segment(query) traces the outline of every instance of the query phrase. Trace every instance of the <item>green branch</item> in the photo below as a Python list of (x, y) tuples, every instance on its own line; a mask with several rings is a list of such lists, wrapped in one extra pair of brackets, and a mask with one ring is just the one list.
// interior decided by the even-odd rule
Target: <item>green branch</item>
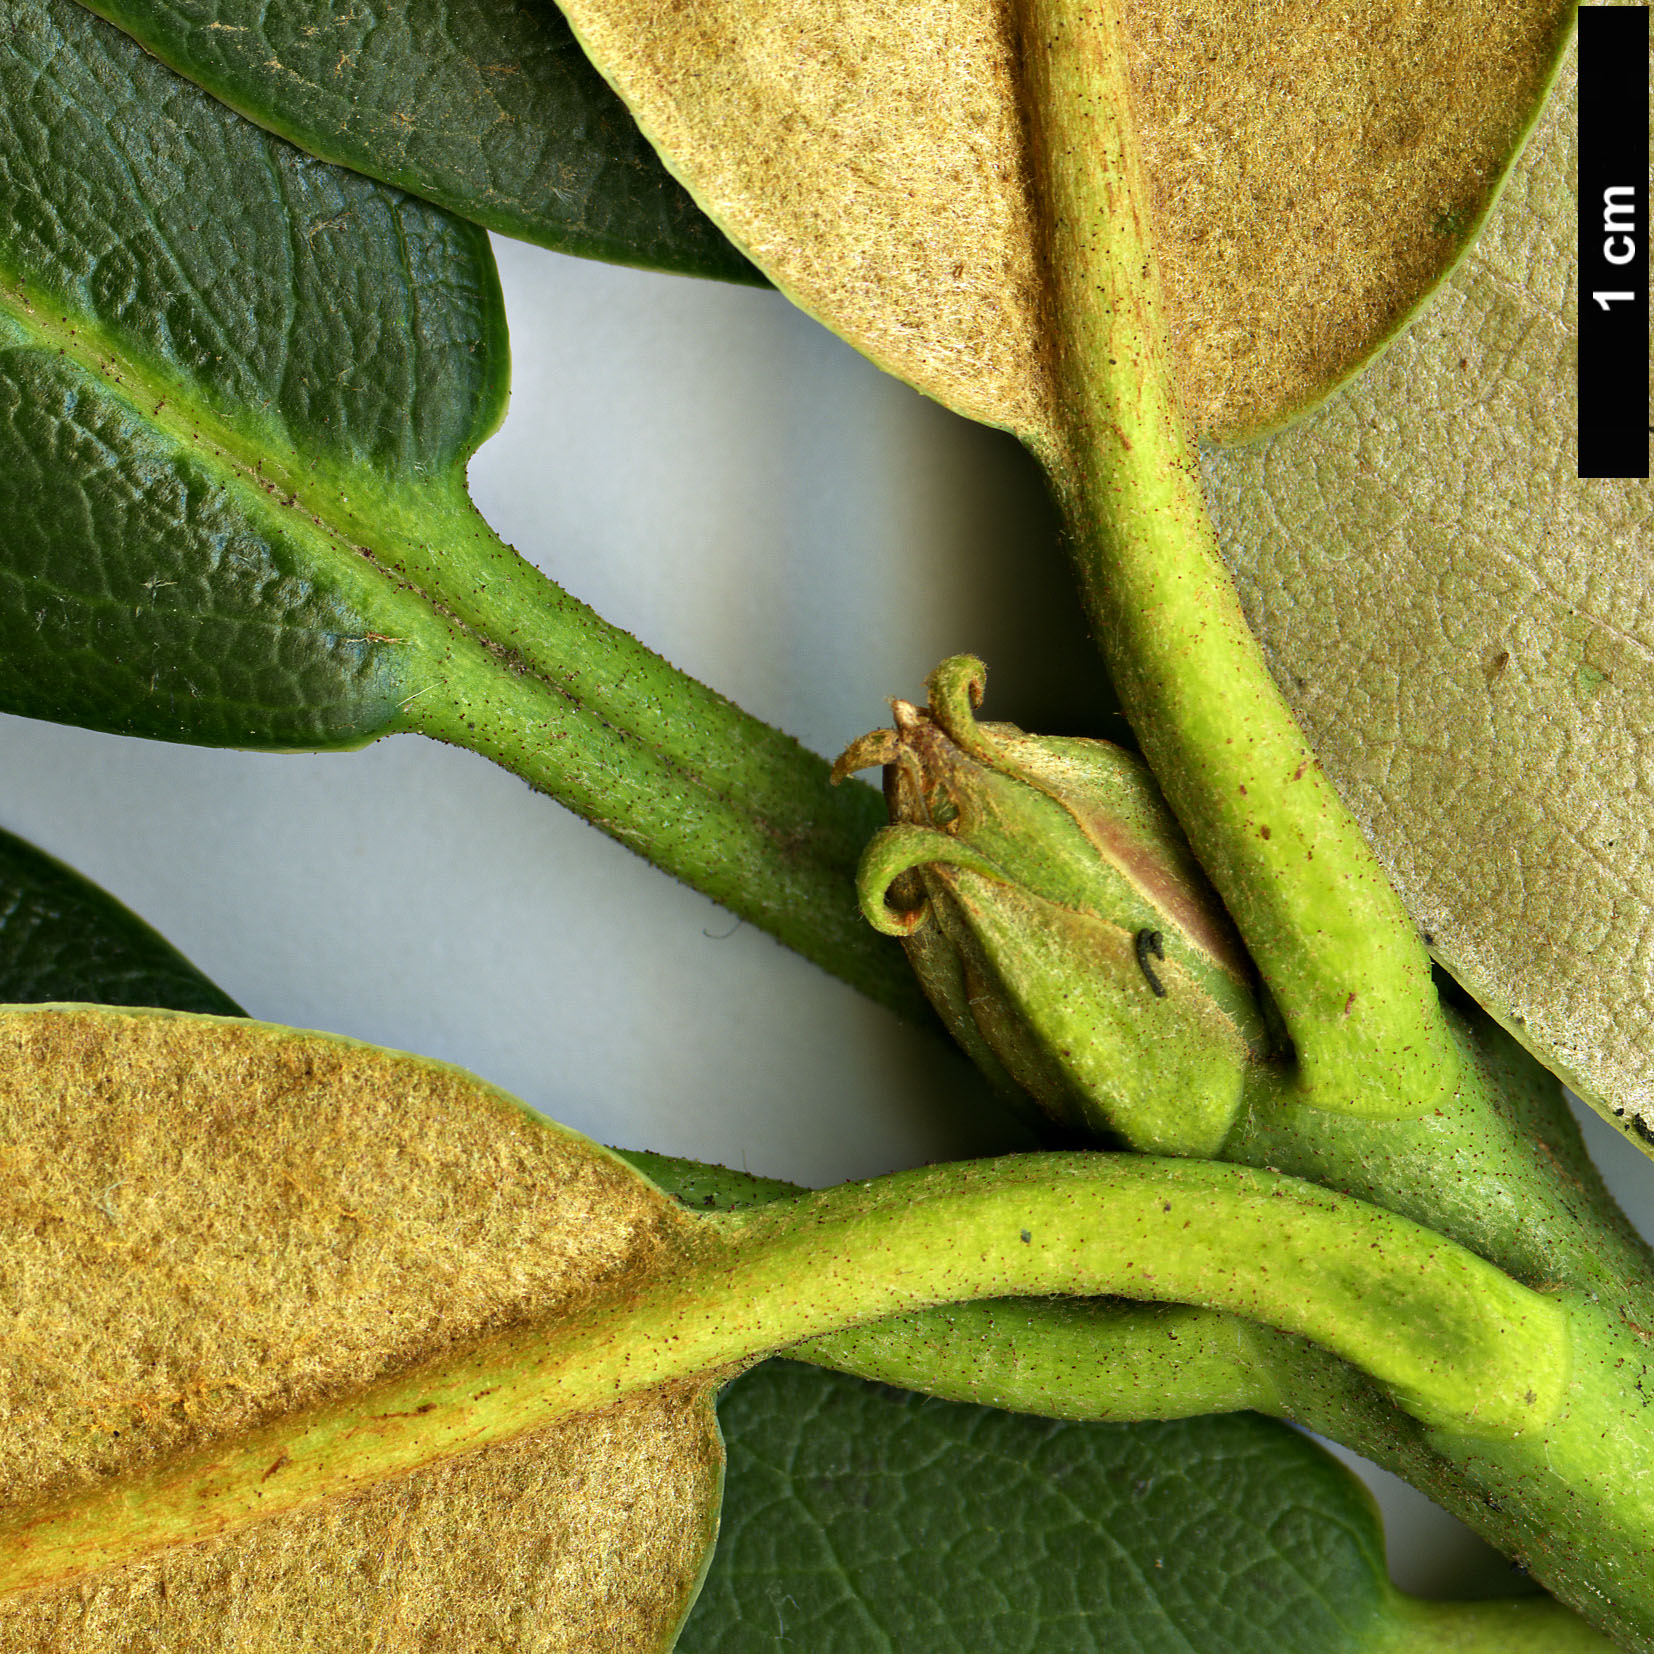
[[(1255, 1327), (1230, 1315), (1195, 1307), (1108, 1300), (1040, 1298), (987, 1300), (943, 1306), (824, 1335), (785, 1351), (790, 1358), (935, 1396), (1026, 1413), (1077, 1420), (1130, 1422), (1252, 1410), (1279, 1416), (1282, 1408), (1270, 1370), (1272, 1347), (1260, 1356)], [(644, 1150), (615, 1151), (691, 1210), (729, 1212), (806, 1195), (801, 1185)]]
[(1393, 1595), (1385, 1639), (1375, 1654), (1503, 1654), (1612, 1654), (1617, 1645), (1563, 1605), (1543, 1595), (1470, 1602), (1434, 1602), (1407, 1597), (1398, 1592)]

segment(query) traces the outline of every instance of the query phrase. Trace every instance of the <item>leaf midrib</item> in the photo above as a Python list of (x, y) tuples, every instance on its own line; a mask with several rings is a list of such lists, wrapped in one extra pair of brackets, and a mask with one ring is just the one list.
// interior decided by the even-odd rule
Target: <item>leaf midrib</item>
[[(423, 637), (368, 633), (367, 641), (413, 648), (438, 648), (449, 626), (471, 631), (397, 569), (395, 554), (365, 536), (362, 509), (335, 511), (335, 498), (349, 507), (353, 494), (371, 515), (390, 521), (427, 517), (436, 531), (455, 514), (454, 487), (433, 488), (427, 499), (387, 486), (369, 469), (342, 463), (320, 451), (308, 464), (274, 421), (250, 419), (242, 424), (215, 408), (183, 377), (130, 350), (109, 327), (52, 292), (31, 299), (26, 280), (0, 264), (0, 310), (45, 353), (66, 358), (182, 452), (193, 453), (255, 516), (270, 521), (282, 536), (300, 540), (346, 576), (358, 605), (366, 608), (370, 582), (377, 585), (376, 597), (425, 622)], [(373, 572), (368, 582), (361, 579), (363, 564)]]

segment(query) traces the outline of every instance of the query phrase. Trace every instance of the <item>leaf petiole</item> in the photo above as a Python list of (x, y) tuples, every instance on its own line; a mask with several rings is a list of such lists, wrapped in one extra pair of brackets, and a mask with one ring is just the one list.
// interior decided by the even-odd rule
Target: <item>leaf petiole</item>
[(1062, 438), (1043, 456), (1069, 526), (1087, 607), (1127, 715), (1202, 864), (1225, 900), (1282, 1012), (1295, 1049), (1297, 1098), (1318, 1108), (1373, 1116), (1416, 1115), (1453, 1097), (1458, 1081), (1457, 1057), (1439, 1012), (1425, 950), (1355, 821), (1325, 776), (1270, 675), (1219, 553), (1172, 374), (1118, 7), (1075, 0), (1030, 0), (1025, 26), (1034, 144), (1048, 231), (1053, 387)]
[(403, 707), (402, 727), (479, 752), (556, 799), (616, 839), (898, 1013), (922, 1022), (931, 1016), (902, 954), (862, 923), (854, 892), (855, 858), (886, 814), (880, 796), (864, 785), (833, 789), (827, 762), (658, 657), (555, 585), (501, 543), (473, 512), (461, 558), (446, 559), (441, 544), (398, 551), (398, 571), (427, 582), (454, 619), (439, 656), (424, 663), (425, 682)]

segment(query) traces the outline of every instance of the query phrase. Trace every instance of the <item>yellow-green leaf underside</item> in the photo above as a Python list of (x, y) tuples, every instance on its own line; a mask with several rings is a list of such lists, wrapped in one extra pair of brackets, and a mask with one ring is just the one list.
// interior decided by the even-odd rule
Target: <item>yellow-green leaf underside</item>
[[(1137, 0), (1127, 7), (1139, 117), (1154, 185), (1156, 244), (1169, 296), (1180, 385), (1197, 427), (1223, 438), (1272, 426), (1316, 399), (1380, 348), (1467, 244), (1537, 107), (1574, 10), (1569, 0), (1464, 0), (1447, 9), (1391, 0), (1244, 5), (1231, 0)], [(1022, 108), (1018, 0), (791, 0), (784, 13), (759, 0), (562, 0), (582, 43), (698, 202), (787, 294), (883, 366), (965, 415), (1008, 428), (1044, 449), (1053, 417), (1042, 339), (1042, 250)]]
[(1424, 316), (1365, 376), (1300, 426), (1246, 449), (1207, 456), (1207, 480), (1225, 551), (1276, 677), (1441, 961), (1546, 1064), (1647, 1146), (1654, 1123), (1654, 501), (1649, 482), (1576, 477), (1575, 80), (1572, 63), (1481, 239)]
[[(75, 1007), (4, 1012), (0, 1026), (0, 1552), (26, 1548), (30, 1515), (190, 1455), (193, 1460), (533, 1315), (570, 1312), (657, 1266), (691, 1220), (622, 1161), (453, 1068), (336, 1039), (236, 1021)], [(698, 1580), (715, 1528), (723, 1459), (708, 1387), (695, 1384), (661, 1390), (215, 1537), (90, 1571), (73, 1554), (53, 1558), (54, 1580), (0, 1597), (3, 1654), (267, 1651), (648, 1651), (669, 1646)]]

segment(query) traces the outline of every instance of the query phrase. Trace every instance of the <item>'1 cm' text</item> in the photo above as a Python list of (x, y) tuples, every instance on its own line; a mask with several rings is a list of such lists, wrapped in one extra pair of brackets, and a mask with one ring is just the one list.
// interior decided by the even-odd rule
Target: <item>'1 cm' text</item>
[[(1620, 266), (1629, 264), (1636, 258), (1637, 248), (1633, 235), (1636, 230), (1634, 205), (1636, 191), (1630, 186), (1611, 186), (1603, 191), (1603, 227), (1604, 231), (1603, 256), (1609, 265)], [(1637, 296), (1632, 290), (1597, 290), (1591, 296), (1603, 311), (1608, 312), (1614, 302), (1634, 302)]]

